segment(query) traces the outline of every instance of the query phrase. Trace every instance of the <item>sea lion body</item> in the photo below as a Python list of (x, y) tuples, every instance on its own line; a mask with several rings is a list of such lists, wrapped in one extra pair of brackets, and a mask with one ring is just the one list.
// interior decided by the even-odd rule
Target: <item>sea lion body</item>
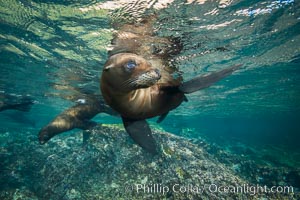
[[(173, 38), (159, 37), (155, 35), (153, 25), (156, 19), (154, 15), (143, 21), (140, 25), (132, 24), (125, 24), (119, 27), (118, 33), (117, 31), (112, 42), (113, 48), (109, 53), (109, 57), (103, 68), (100, 84), (102, 94), (106, 103), (119, 113), (123, 117), (131, 119), (145, 119), (154, 117), (164, 115), (181, 104), (186, 99), (184, 93), (177, 89), (182, 84), (182, 77), (179, 75), (174, 78), (178, 70), (170, 64), (170, 59), (181, 51), (182, 47), (179, 41)], [(130, 68), (126, 67), (129, 62), (132, 66), (133, 62), (136, 66)], [(135, 83), (130, 85), (129, 83)]]
[(8, 94), (0, 92), (0, 113), (1, 111), (10, 110), (18, 110), (24, 112), (28, 112), (30, 111), (32, 106), (35, 102), (32, 98), (32, 97), (28, 95), (24, 95)]
[[(151, 63), (141, 57), (131, 53), (122, 53), (111, 56), (106, 63), (102, 75), (100, 87), (101, 87), (102, 94), (108, 105), (109, 105), (124, 117), (132, 119), (146, 119), (164, 114), (180, 105), (185, 98), (184, 94), (180, 91), (176, 89), (180, 83), (172, 78), (168, 73), (161, 73), (161, 69), (153, 67)], [(137, 65), (132, 69), (127, 69), (126, 66), (129, 62), (133, 62)], [(136, 78), (141, 76), (145, 76), (139, 80)], [(136, 83), (131, 85), (128, 83), (133, 83), (134, 80)], [(146, 73), (151, 74), (146, 77)], [(173, 92), (171, 88), (174, 88)]]

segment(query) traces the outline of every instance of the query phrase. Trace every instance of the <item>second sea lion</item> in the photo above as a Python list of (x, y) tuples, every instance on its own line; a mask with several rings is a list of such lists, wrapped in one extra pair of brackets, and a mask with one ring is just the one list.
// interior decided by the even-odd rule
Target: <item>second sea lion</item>
[(84, 102), (79, 102), (75, 105), (67, 109), (54, 118), (52, 121), (41, 129), (38, 136), (40, 144), (44, 144), (53, 137), (58, 134), (77, 128), (85, 130), (89, 129), (98, 124), (91, 120), (94, 116), (101, 112), (106, 113), (112, 115), (118, 115), (114, 111), (107, 106), (99, 96), (96, 95), (85, 99)]

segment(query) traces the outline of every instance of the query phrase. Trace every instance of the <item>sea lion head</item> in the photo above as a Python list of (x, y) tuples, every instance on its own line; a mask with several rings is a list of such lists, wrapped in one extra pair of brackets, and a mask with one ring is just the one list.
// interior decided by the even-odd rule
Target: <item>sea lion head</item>
[(151, 64), (146, 60), (140, 56), (130, 53), (121, 53), (113, 55), (109, 58), (105, 65), (103, 69), (101, 80), (101, 88), (102, 92), (106, 89), (112, 90), (117, 93), (118, 92), (127, 93), (133, 90), (150, 87), (156, 83), (161, 77), (159, 69), (153, 68)]
[(50, 140), (53, 134), (52, 129), (51, 131), (51, 127), (47, 126), (45, 127), (41, 130), (40, 130), (39, 134), (38, 138), (39, 136), (39, 142), (40, 144), (44, 144), (49, 140)]

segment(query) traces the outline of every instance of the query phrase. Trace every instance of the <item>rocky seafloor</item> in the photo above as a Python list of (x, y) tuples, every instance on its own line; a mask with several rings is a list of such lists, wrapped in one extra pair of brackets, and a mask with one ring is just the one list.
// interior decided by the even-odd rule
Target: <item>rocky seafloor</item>
[(0, 156), (1, 160), (0, 168), (1, 172), (0, 179), (0, 199), (52, 199), (56, 200), (83, 199), (162, 199), (299, 199), (299, 193), (272, 193), (258, 192), (253, 189), (256, 185), (241, 176), (234, 170), (207, 151), (207, 143), (194, 143), (185, 138), (161, 131), (153, 131), (159, 148), (159, 155), (154, 156), (144, 151), (130, 139), (125, 130), (116, 126), (103, 126), (99, 125), (89, 132), (90, 138), (83, 143), (81, 134), (63, 134), (54, 138), (45, 145), (38, 145), (37, 136), (29, 132), (16, 135), (8, 132), (1, 134)]

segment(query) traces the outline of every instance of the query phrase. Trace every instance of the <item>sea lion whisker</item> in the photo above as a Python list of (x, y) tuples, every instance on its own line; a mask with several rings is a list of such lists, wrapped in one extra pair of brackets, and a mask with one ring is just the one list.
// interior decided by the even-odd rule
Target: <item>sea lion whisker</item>
[(139, 77), (134, 77), (136, 78), (129, 79), (123, 82), (122, 85), (126, 85), (131, 83), (132, 82), (136, 81), (138, 78)]
[(129, 79), (125, 81), (121, 84), (121, 88), (124, 88), (128, 86), (132, 87), (132, 86), (136, 85), (136, 81), (139, 79), (136, 77), (135, 78)]

